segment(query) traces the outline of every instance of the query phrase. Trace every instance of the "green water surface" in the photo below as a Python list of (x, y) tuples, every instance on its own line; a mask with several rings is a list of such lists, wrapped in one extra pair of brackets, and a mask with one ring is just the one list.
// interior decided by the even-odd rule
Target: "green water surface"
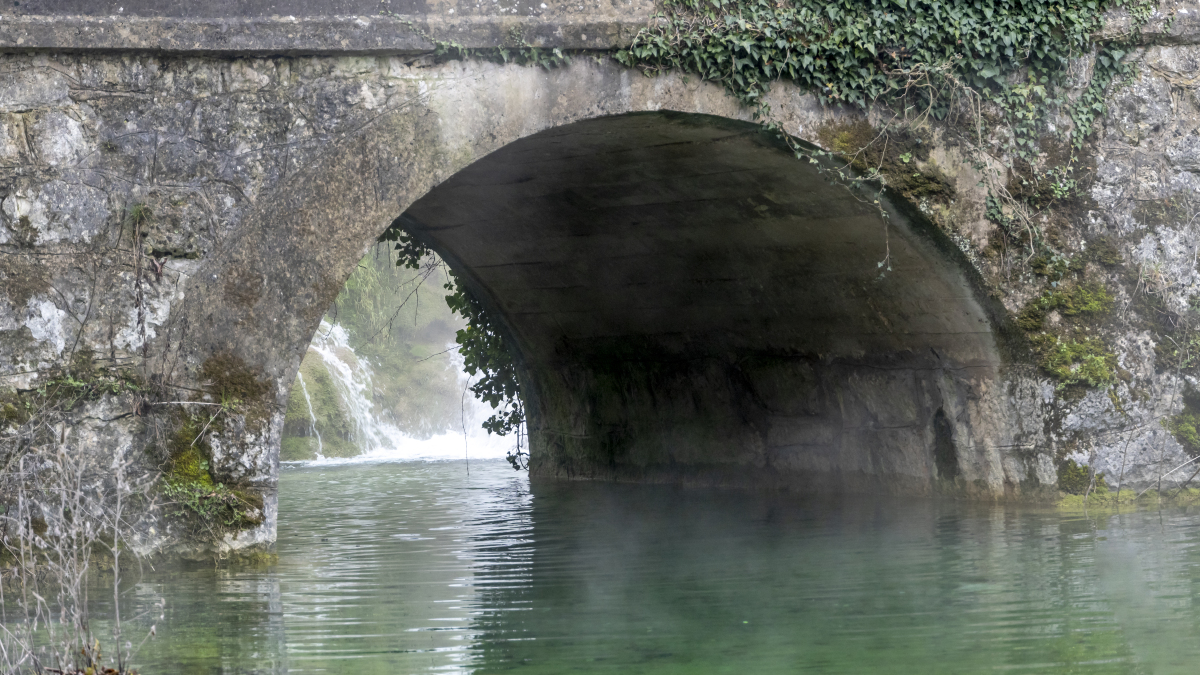
[(653, 486), (530, 482), (502, 461), (471, 462), (469, 477), (462, 461), (286, 467), (280, 480), (279, 563), (267, 569), (198, 567), (149, 573), (125, 594), (132, 625), (157, 629), (136, 660), (143, 673), (511, 673), (523, 675), (581, 673), (687, 674), (864, 673), (1200, 673), (1200, 512), (1186, 510), (1064, 515), (1051, 510), (915, 500), (841, 499)]

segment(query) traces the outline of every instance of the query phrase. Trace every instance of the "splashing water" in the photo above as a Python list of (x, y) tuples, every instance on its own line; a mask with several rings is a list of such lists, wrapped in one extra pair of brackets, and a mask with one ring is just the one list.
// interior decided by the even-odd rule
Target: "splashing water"
[[(463, 459), (464, 453), (473, 458), (502, 458), (514, 446), (515, 440), (488, 434), (479, 427), (480, 404), (469, 395), (465, 397), (464, 434), (462, 430), (444, 433), (425, 440), (408, 437), (397, 427), (376, 413), (370, 394), (374, 389), (372, 369), (368, 360), (357, 355), (350, 345), (348, 333), (339, 325), (323, 321), (309, 348), (319, 355), (331, 376), (353, 426), (352, 440), (360, 449), (359, 456), (348, 458), (326, 458), (321, 456), (309, 464), (328, 464), (439, 459)], [(458, 360), (459, 380), (465, 391), (467, 379)]]

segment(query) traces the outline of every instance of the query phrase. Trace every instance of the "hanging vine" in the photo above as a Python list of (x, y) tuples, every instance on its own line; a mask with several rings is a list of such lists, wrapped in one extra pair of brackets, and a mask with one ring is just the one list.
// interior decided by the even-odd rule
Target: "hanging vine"
[[(476, 397), (491, 406), (494, 412), (482, 425), (485, 430), (500, 436), (517, 435), (517, 445), (506, 457), (515, 469), (526, 468), (528, 455), (523, 445), (524, 408), (520, 395), (520, 384), (512, 349), (505, 339), (501, 327), (453, 271), (447, 268), (448, 282), (443, 286), (447, 293), (445, 300), (450, 309), (467, 321), (467, 326), (456, 333), (456, 342), (464, 359), (463, 367), (469, 376), (479, 378), (468, 388)], [(379, 241), (393, 243), (398, 256), (397, 265), (419, 270), (434, 253), (394, 224), (379, 237)]]

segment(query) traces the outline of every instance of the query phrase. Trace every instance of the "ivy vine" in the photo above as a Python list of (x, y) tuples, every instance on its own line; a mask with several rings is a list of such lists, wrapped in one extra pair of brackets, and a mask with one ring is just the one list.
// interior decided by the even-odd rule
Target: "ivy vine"
[[(822, 102), (866, 108), (876, 103), (925, 112), (944, 120), (954, 107), (956, 96), (967, 90), (999, 105), (1005, 112), (1019, 152), (1032, 148), (1048, 114), (1065, 103), (1057, 97), (1071, 61), (1093, 50), (1107, 10), (1130, 6), (1137, 27), (1148, 21), (1154, 5), (1145, 0), (823, 0), (661, 0), (662, 20), (640, 32), (629, 47), (615, 54), (620, 63), (650, 72), (680, 70), (720, 84), (744, 103), (767, 113), (763, 97), (774, 80), (789, 80), (818, 96)], [(1076, 139), (1090, 134), (1092, 121), (1103, 106), (1103, 92), (1115, 78), (1128, 73), (1126, 40), (1103, 47), (1097, 57), (1092, 86), (1070, 109)]]
[[(445, 300), (450, 309), (467, 321), (467, 327), (456, 332), (456, 342), (464, 359), (463, 367), (470, 377), (479, 377), (469, 388), (476, 397), (491, 406), (494, 412), (482, 425), (485, 430), (500, 436), (515, 434), (518, 440), (516, 448), (508, 453), (508, 461), (517, 469), (527, 467), (527, 454), (522, 444), (523, 424), (525, 420), (524, 408), (520, 395), (520, 383), (512, 349), (505, 339), (502, 328), (452, 269), (447, 269), (449, 281), (443, 286), (447, 293)], [(394, 223), (379, 237), (379, 241), (392, 243), (398, 255), (397, 265), (419, 270), (433, 255), (432, 250), (414, 238)]]
[[(881, 171), (890, 139), (907, 134), (930, 118), (967, 129), (962, 136), (987, 189), (986, 214), (1012, 242), (1027, 250), (1026, 263), (1038, 257), (1053, 259), (1064, 257), (1039, 225), (1048, 206), (1077, 198), (1085, 192), (1076, 170), (1085, 144), (1105, 110), (1106, 96), (1113, 84), (1136, 75), (1127, 58), (1157, 6), (1151, 0), (660, 0), (662, 16), (615, 56), (624, 66), (640, 68), (649, 74), (672, 70), (694, 74), (718, 84), (755, 111), (755, 116), (810, 162), (830, 153), (801, 149), (773, 119), (765, 96), (774, 80), (787, 80), (816, 95), (825, 104), (855, 106), (882, 119), (881, 130), (858, 147), (837, 149), (849, 158), (846, 167), (832, 170), (835, 179), (858, 186), (870, 180), (902, 190), (905, 172)], [(1098, 339), (1066, 339), (1046, 333), (1031, 336), (1043, 370), (1064, 385), (1100, 386), (1110, 382), (1114, 358)], [(1128, 35), (1102, 43), (1096, 40), (1107, 12), (1121, 6), (1130, 12), (1133, 29)], [(1072, 101), (1066, 85), (1072, 62), (1094, 53), (1090, 81)], [(871, 145), (883, 142), (879, 163), (863, 163)]]

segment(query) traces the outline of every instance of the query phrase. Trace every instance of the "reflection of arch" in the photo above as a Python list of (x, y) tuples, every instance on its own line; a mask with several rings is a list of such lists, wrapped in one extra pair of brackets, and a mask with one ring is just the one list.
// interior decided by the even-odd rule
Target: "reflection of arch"
[[(199, 274), (214, 290), (186, 297), (183, 347), (191, 364), (228, 349), (275, 380), (281, 400), (321, 315), (373, 238), (403, 211), (415, 230), (448, 258), (503, 316), (521, 350), (530, 402), (535, 475), (742, 483), (857, 485), (887, 475), (892, 486), (923, 490), (935, 479), (933, 412), (943, 410), (963, 478), (999, 487), (1013, 471), (972, 429), (984, 429), (994, 443), (1004, 444), (1010, 415), (994, 382), (1000, 364), (989, 318), (948, 250), (896, 214), (891, 227), (892, 274), (876, 283), (885, 229), (876, 211), (770, 142), (750, 125), (716, 117), (740, 114), (730, 99), (714, 88), (669, 77), (631, 81), (630, 74), (584, 62), (558, 71), (482, 66), (491, 76), (402, 97), (365, 127), (348, 134), (262, 199)], [(665, 100), (687, 114), (631, 114), (659, 108)]]

